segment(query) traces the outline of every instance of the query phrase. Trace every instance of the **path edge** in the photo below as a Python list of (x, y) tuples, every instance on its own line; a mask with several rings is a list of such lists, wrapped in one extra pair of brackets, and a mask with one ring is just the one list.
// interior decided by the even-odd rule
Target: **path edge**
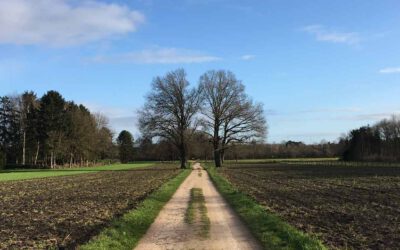
[(327, 250), (323, 243), (315, 237), (302, 232), (285, 222), (277, 216), (268, 211), (261, 205), (257, 203), (254, 199), (240, 191), (224, 177), (218, 173), (215, 167), (208, 164), (205, 168), (218, 191), (248, 228), (264, 249), (292, 249)]
[(172, 197), (179, 187), (192, 171), (191, 169), (186, 169), (181, 171), (178, 175), (165, 183), (158, 189), (147, 197), (138, 207), (129, 211), (120, 218), (113, 221), (110, 226), (102, 230), (100, 234), (96, 236), (87, 243), (78, 247), (81, 250), (95, 250), (102, 249), (106, 250), (111, 249), (132, 250), (146, 233), (164, 206)]

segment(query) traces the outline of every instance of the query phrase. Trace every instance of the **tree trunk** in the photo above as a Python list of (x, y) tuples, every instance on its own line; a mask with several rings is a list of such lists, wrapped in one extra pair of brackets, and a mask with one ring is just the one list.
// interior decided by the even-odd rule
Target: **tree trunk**
[(22, 152), (23, 150), (22, 155), (22, 165), (25, 165), (26, 163), (26, 157), (25, 159), (26, 155), (26, 133), (24, 130), (23, 135), (23, 147)]
[(37, 161), (39, 153), (40, 142), (38, 140), (37, 144), (37, 148), (34, 161), (34, 165), (38, 164), (37, 163)]
[[(222, 164), (221, 163), (220, 146), (219, 128), (220, 127), (215, 125), (214, 130), (213, 146), (214, 148), (214, 158), (215, 166), (217, 167), (221, 167)], [(217, 124), (219, 124), (219, 122), (217, 121), (214, 122)]]
[(187, 168), (186, 167), (186, 160), (187, 162), (186, 155), (186, 149), (184, 144), (182, 143), (180, 146), (180, 165), (182, 166), (179, 166), (183, 169)]
[(51, 151), (50, 164), (51, 169), (53, 169), (54, 165), (53, 167), (53, 156), (54, 158), (53, 154), (54, 155), (53, 151)]
[(73, 155), (74, 154), (70, 153), (70, 159), (69, 164), (69, 168), (72, 168), (73, 159)]
[(220, 156), (221, 160), (221, 164), (224, 164), (225, 156), (225, 150), (221, 150)]
[(215, 166), (217, 167), (221, 167), (222, 163), (221, 165), (221, 158), (220, 151), (218, 148), (214, 150), (214, 156)]

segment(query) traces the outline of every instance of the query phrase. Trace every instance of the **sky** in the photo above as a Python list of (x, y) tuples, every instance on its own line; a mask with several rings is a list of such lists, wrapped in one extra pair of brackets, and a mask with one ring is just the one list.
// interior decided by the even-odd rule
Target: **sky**
[(179, 68), (185, 68), (191, 85), (196, 87), (200, 75), (209, 70), (222, 69), (231, 71), (245, 84), (247, 94), (257, 102), (263, 102), (269, 129), (267, 142), (280, 142), (286, 140), (300, 140), (310, 144), (323, 140), (334, 141), (350, 130), (400, 113), (400, 0), (312, 0), (245, 0), (241, 1), (227, 0), (0, 0), (0, 95), (21, 93), (26, 90), (33, 90), (40, 96), (49, 90), (57, 90), (67, 99), (86, 105), (91, 111), (103, 113), (109, 117), (111, 125), (116, 132), (126, 128), (137, 137), (136, 114), (143, 104), (153, 78)]

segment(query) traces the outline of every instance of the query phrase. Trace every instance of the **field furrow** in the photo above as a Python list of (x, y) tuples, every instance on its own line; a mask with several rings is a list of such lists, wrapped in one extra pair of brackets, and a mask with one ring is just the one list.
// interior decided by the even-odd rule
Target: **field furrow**
[(0, 182), (0, 249), (63, 248), (71, 249), (86, 241), (96, 234), (113, 219), (134, 208), (151, 192), (161, 186), (164, 182), (177, 175), (180, 171), (174, 166), (158, 166), (145, 169), (141, 169), (121, 171), (106, 171), (87, 174), (21, 181)]

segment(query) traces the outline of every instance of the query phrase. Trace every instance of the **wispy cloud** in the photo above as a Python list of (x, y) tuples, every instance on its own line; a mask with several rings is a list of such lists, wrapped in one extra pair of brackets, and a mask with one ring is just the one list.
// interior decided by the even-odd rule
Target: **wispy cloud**
[(348, 44), (353, 45), (358, 44), (361, 40), (361, 38), (359, 34), (355, 32), (341, 32), (328, 29), (325, 27), (321, 25), (308, 25), (310, 26), (303, 27), (301, 30), (305, 32), (314, 36), (317, 41)]
[(379, 73), (383, 74), (387, 74), (400, 73), (400, 67), (387, 67), (389, 68), (384, 68), (380, 70), (379, 69)]
[(305, 110), (301, 110), (296, 113), (302, 114), (309, 113), (355, 113), (361, 111), (361, 109), (357, 107), (350, 107), (346, 108), (318, 108)]
[(123, 130), (127, 130), (136, 135), (140, 132), (137, 127), (137, 122), (136, 109), (132, 107), (131, 108), (127, 107), (121, 107), (106, 105), (101, 105), (101, 104), (85, 102), (84, 105), (92, 112), (100, 113), (106, 116), (109, 120), (109, 124), (112, 129), (117, 133)]
[(349, 118), (351, 119), (359, 121), (377, 121), (389, 118), (394, 115), (396, 115), (400, 114), (400, 112), (398, 111), (395, 111), (391, 112), (374, 113), (370, 113), (360, 114)]
[(144, 15), (137, 11), (131, 9), (124, 5), (112, 4), (90, 0), (75, 1), (63, 0), (13, 0), (11, 1), (0, 1), (0, 43), (7, 44), (36, 44), (58, 46), (76, 45), (121, 35), (135, 31), (140, 24), (144, 22)]
[(149, 49), (113, 55), (102, 55), (94, 57), (88, 60), (92, 62), (103, 63), (126, 63), (149, 64), (180, 64), (199, 63), (203, 63), (217, 61), (222, 59), (219, 57), (213, 56), (196, 51), (186, 49), (170, 48), (157, 48), (153, 49)]
[(248, 54), (241, 56), (241, 60), (245, 60), (246, 61), (255, 59), (256, 56), (251, 54)]
[(117, 118), (131, 116), (136, 113), (134, 108), (123, 108), (115, 106), (105, 105), (89, 102), (83, 102), (82, 104), (87, 107), (87, 108), (93, 112), (98, 112), (103, 114), (109, 118)]
[(362, 111), (363, 110), (357, 107), (344, 107), (342, 108), (315, 108), (300, 110), (296, 110), (288, 112), (274, 110), (270, 110), (270, 115), (287, 116), (288, 116), (292, 117), (297, 115), (301, 115), (301, 116), (309, 114), (310, 115), (316, 115), (321, 114), (325, 116), (326, 115), (342, 114), (349, 113), (358, 113)]

